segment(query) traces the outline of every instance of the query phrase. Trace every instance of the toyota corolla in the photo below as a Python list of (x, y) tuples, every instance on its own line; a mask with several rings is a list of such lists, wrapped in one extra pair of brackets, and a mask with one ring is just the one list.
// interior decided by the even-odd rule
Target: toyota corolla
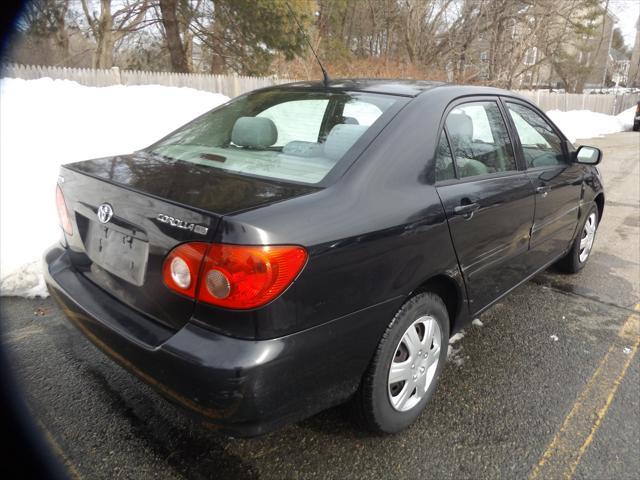
[(414, 422), (432, 396), (445, 363), (449, 337), (507, 293), (553, 263), (568, 273), (580, 270), (588, 260), (604, 207), (603, 185), (597, 166), (602, 152), (586, 145), (576, 149), (542, 111), (521, 97), (504, 90), (416, 81), (342, 80), (325, 83), (295, 83), (247, 93), (203, 115), (149, 147), (134, 153), (64, 165), (56, 190), (62, 237), (45, 255), (46, 280), (51, 293), (76, 327), (109, 356), (173, 401), (200, 415), (225, 434), (248, 436), (261, 434), (349, 400), (365, 428), (378, 432), (396, 433)]

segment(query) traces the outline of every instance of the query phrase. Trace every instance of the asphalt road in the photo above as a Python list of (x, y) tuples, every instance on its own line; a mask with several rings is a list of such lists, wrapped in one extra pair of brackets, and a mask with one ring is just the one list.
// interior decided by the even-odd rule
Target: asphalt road
[(584, 479), (637, 479), (640, 471), (640, 358), (633, 346), (639, 337), (639, 315), (633, 311), (640, 301), (640, 134), (628, 132), (589, 141), (605, 150), (603, 169), (607, 191), (607, 203), (590, 262), (580, 274), (568, 277), (549, 269), (515, 291), (480, 317), (485, 326), (471, 326), (455, 345), (455, 360), (448, 363), (436, 394), (418, 422), (405, 433), (379, 438), (360, 432), (351, 424), (347, 408), (339, 407), (267, 436), (248, 440), (222, 438), (199, 425), (111, 361), (68, 324), (51, 300), (1, 299), (2, 347), (8, 350), (13, 370), (20, 382), (27, 403), (43, 434), (72, 477), (97, 479), (134, 478), (180, 479), (185, 478), (374, 478), (552, 478), (562, 472)]

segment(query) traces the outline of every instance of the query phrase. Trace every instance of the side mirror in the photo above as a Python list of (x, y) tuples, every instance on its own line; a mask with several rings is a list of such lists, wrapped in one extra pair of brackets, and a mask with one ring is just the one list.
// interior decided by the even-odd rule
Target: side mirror
[(599, 164), (602, 158), (602, 151), (596, 147), (586, 146), (584, 145), (579, 147), (577, 151), (574, 154), (574, 158), (577, 163), (588, 165), (595, 165)]

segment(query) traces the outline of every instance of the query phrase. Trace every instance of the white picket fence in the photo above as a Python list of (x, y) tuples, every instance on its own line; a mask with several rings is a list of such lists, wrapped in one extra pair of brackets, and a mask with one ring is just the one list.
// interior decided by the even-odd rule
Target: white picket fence
[[(6, 64), (0, 67), (0, 76), (5, 77), (27, 79), (35, 79), (46, 77), (57, 79), (71, 80), (87, 86), (100, 87), (114, 85), (146, 85), (150, 84), (191, 88), (219, 93), (232, 97), (255, 89), (294, 81), (288, 78), (239, 76), (235, 75), (185, 74), (181, 73), (122, 70), (116, 67), (104, 70), (76, 68)], [(552, 92), (544, 90), (523, 90), (517, 92), (536, 103), (543, 111), (556, 110), (587, 110), (608, 114), (616, 114), (635, 105), (640, 99), (638, 94), (612, 94), (572, 94)]]
[(291, 82), (291, 79), (274, 77), (258, 77), (231, 75), (192, 74), (165, 72), (157, 72), (126, 70), (122, 70), (117, 67), (103, 70), (95, 69), (5, 64), (0, 67), (0, 76), (4, 77), (26, 79), (36, 79), (46, 77), (55, 79), (70, 80), (86, 86), (101, 87), (116, 85), (158, 85), (180, 87), (186, 87), (219, 93), (232, 97), (259, 88)]

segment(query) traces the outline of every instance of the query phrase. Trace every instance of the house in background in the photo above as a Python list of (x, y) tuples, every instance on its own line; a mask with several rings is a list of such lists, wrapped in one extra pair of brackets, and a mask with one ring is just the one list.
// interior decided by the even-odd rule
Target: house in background
[(606, 75), (615, 86), (628, 86), (629, 72), (631, 63), (630, 58), (621, 52), (612, 48), (610, 48)]
[[(551, 58), (546, 62), (541, 62), (543, 72), (548, 75), (546, 79), (546, 85), (539, 83), (533, 88), (568, 88), (574, 91), (581, 91), (585, 89), (594, 89), (606, 87), (609, 75), (610, 62), (614, 26), (618, 18), (608, 10), (605, 15), (592, 20), (590, 25), (594, 33), (590, 35), (585, 34), (580, 37), (576, 36), (572, 41), (562, 47), (558, 54), (562, 61), (554, 63)], [(538, 82), (545, 82), (544, 74), (538, 77)]]
[[(508, 88), (532, 89), (547, 88), (567, 88), (576, 92), (585, 89), (596, 89), (618, 84), (626, 85), (629, 79), (632, 62), (622, 53), (612, 48), (613, 33), (617, 17), (609, 11), (604, 15), (584, 10), (574, 12), (576, 22), (585, 22), (584, 18), (590, 18), (589, 22), (593, 33), (573, 37), (546, 58), (544, 53), (550, 45), (532, 45), (526, 49), (520, 49), (521, 55), (519, 67), (514, 69), (515, 74)], [(465, 66), (469, 79), (502, 86), (506, 79), (497, 77), (490, 67), (496, 63), (491, 57), (492, 51), (489, 39), (480, 34), (473, 44), (472, 53)], [(527, 31), (519, 31), (520, 24), (513, 26), (512, 32), (507, 25), (506, 31), (510, 31), (504, 40), (514, 44), (514, 51), (518, 51), (518, 45), (524, 45), (527, 40)]]
[(585, 79), (584, 88), (596, 88), (607, 87), (607, 78), (609, 70), (614, 26), (617, 20), (616, 16), (608, 11), (604, 18), (604, 29), (599, 21), (596, 28), (597, 34), (582, 42), (582, 48), (579, 52), (584, 58), (584, 63), (590, 71)]

